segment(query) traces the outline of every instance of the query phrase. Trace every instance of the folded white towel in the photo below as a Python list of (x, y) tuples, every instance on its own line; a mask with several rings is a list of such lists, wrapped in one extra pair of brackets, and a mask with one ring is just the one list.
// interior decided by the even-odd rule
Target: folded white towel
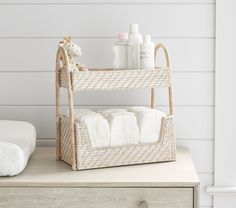
[(19, 174), (25, 167), (31, 154), (32, 154), (35, 148), (36, 142), (36, 132), (35, 127), (31, 124), (26, 122), (20, 121), (14, 121), (0, 120), (0, 176), (11, 176)]
[(138, 144), (139, 142), (139, 131), (137, 123), (137, 120), (134, 114), (123, 109), (109, 109), (105, 110), (97, 111), (100, 113), (107, 119), (110, 127), (111, 139), (111, 146), (121, 145), (130, 144)]
[[(95, 114), (97, 113), (93, 111), (88, 109), (74, 109), (74, 112), (75, 120), (81, 121), (81, 119), (83, 116), (92, 115), (90, 114)], [(67, 112), (68, 116), (69, 114), (69, 109)]]
[(166, 114), (165, 113), (158, 110), (140, 106), (141, 107), (136, 106), (138, 107), (131, 107), (127, 109), (129, 111), (135, 113), (135, 114), (137, 118), (140, 134), (140, 143), (149, 143), (156, 142), (159, 140), (161, 128), (162, 120), (162, 118), (166, 116)]
[(91, 112), (95, 112), (89, 109), (77, 108), (76, 108), (74, 110), (75, 113), (82, 113)]
[(89, 138), (93, 147), (102, 147), (109, 146), (110, 144), (110, 131), (109, 126), (107, 120), (103, 118), (103, 116), (97, 113), (90, 110), (84, 109), (76, 109), (75, 111), (75, 115), (76, 119), (85, 124), (87, 128), (88, 132)]
[(115, 113), (128, 112), (124, 109), (118, 108), (114, 108), (112, 109), (105, 109), (97, 111), (97, 113), (98, 113), (102, 114), (105, 118), (108, 117), (106, 118), (110, 118), (113, 113)]

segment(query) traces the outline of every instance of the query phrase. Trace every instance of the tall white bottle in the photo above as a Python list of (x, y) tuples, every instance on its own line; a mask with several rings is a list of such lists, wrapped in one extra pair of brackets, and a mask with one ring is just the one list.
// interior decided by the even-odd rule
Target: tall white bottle
[(154, 52), (154, 44), (155, 43), (151, 42), (151, 36), (149, 35), (145, 35), (143, 44), (141, 44), (140, 49), (140, 68), (143, 69), (154, 69), (154, 59), (155, 61)]
[(132, 46), (132, 56), (134, 56), (129, 59), (134, 61), (130, 62), (129, 63), (129, 69), (140, 69), (140, 45), (141, 45), (143, 41), (142, 37), (139, 33), (138, 24), (130, 24), (129, 29), (129, 37), (128, 39)]

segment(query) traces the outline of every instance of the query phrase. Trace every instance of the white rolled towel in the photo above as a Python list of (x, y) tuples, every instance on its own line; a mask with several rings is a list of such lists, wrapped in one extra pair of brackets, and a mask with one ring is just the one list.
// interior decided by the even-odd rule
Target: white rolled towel
[[(89, 109), (74, 109), (74, 112), (75, 118), (79, 120), (79, 119), (84, 115), (92, 114), (97, 113)], [(69, 111), (68, 112), (69, 114)]]
[(123, 145), (128, 144), (138, 144), (139, 142), (139, 131), (137, 123), (137, 120), (134, 114), (123, 109), (109, 109), (105, 110), (97, 111), (100, 113), (107, 119), (110, 127), (111, 139), (111, 146)]
[(127, 112), (127, 110), (118, 108), (114, 108), (112, 109), (106, 109), (97, 111), (97, 113), (103, 114), (102, 115), (106, 118), (110, 118), (113, 113), (116, 113)]
[(140, 134), (140, 143), (150, 143), (157, 142), (159, 139), (161, 130), (162, 120), (166, 115), (165, 113), (160, 111), (156, 109), (153, 109), (141, 106), (136, 106), (138, 107), (131, 107), (127, 109), (129, 111), (135, 113), (135, 114), (137, 118)]
[(108, 123), (106, 119), (101, 115), (97, 113), (87, 109), (77, 109), (73, 112), (75, 112), (75, 117), (78, 121), (82, 122), (86, 125), (88, 132), (89, 138), (93, 147), (105, 147), (110, 145), (110, 131)]
[(28, 157), (22, 149), (17, 145), (13, 143), (6, 142), (0, 141), (0, 176), (13, 176), (18, 174), (26, 167), (28, 159)]
[(20, 121), (0, 120), (0, 176), (11, 176), (16, 175), (23, 171), (27, 164), (29, 158), (35, 149), (36, 143), (36, 130), (34, 126), (28, 122)]

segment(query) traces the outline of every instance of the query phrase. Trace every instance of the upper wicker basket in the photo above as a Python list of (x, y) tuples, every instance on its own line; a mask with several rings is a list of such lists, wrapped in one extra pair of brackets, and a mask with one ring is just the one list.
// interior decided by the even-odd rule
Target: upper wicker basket
[[(158, 44), (155, 48), (155, 57), (158, 50), (162, 48), (164, 52), (166, 60), (166, 67), (157, 67), (151, 70), (123, 70), (101, 69), (92, 69), (88, 71), (75, 71), (71, 72), (69, 68), (68, 57), (67, 53), (63, 46), (59, 47), (57, 52), (56, 69), (56, 102), (57, 152), (57, 159), (62, 160), (71, 165), (73, 170), (77, 170), (115, 166), (145, 163), (159, 162), (175, 160), (175, 151), (176, 147), (175, 140), (175, 128), (173, 112), (173, 106), (172, 79), (170, 65), (170, 59), (166, 47), (162, 44)], [(151, 88), (151, 107), (155, 109), (155, 91), (156, 87), (167, 87), (169, 96), (169, 113), (166, 118), (162, 120), (162, 128), (160, 138), (158, 142), (150, 144), (129, 145), (101, 148), (92, 148), (91, 144), (89, 140), (87, 130), (83, 123), (76, 121), (74, 117), (74, 112), (73, 93), (77, 91), (116, 90), (123, 90), (147, 88)], [(68, 92), (69, 110), (69, 116), (62, 114), (60, 110), (60, 87), (67, 88)]]

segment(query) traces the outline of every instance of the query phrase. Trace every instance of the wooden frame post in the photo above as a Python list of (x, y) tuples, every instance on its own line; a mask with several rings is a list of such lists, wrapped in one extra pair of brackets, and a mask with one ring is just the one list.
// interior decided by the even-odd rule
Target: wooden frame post
[(64, 48), (59, 46), (57, 54), (56, 69), (56, 135), (57, 133), (56, 140), (56, 156), (57, 160), (61, 160), (61, 132), (60, 119), (61, 115), (60, 108), (60, 71), (61, 69), (66, 70), (67, 76), (67, 87), (68, 93), (69, 113), (70, 121), (71, 127), (70, 125), (71, 145), (71, 150), (72, 148), (71, 155), (71, 162), (72, 170), (76, 170), (76, 148), (75, 141), (74, 114), (73, 93), (71, 82), (71, 76), (69, 67), (69, 63), (67, 54)]

